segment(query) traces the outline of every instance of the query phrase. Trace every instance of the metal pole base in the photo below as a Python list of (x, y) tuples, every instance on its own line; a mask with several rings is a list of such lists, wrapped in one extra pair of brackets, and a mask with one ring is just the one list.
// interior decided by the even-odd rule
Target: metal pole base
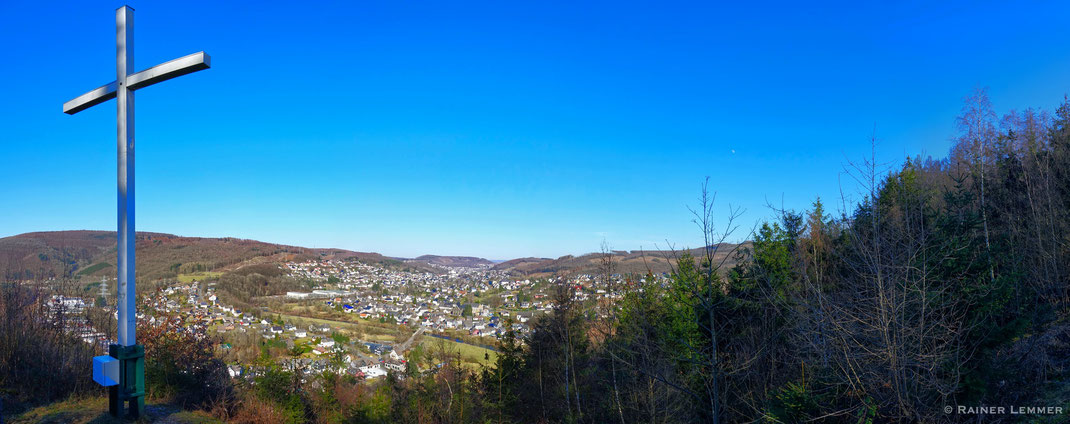
[(126, 402), (128, 402), (128, 413), (130, 417), (137, 418), (144, 415), (144, 397), (145, 393), (144, 378), (144, 349), (143, 345), (123, 346), (113, 343), (109, 348), (109, 355), (119, 361), (119, 378), (118, 385), (109, 387), (109, 412), (114, 417), (121, 417)]

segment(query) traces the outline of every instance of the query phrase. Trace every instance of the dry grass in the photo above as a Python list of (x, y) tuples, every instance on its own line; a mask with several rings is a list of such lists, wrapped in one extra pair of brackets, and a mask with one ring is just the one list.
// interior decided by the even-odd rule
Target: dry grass
[(180, 283), (189, 283), (193, 281), (202, 281), (217, 278), (223, 274), (222, 272), (197, 272), (199, 273), (184, 274), (180, 274), (177, 278)]
[(440, 347), (444, 347), (447, 353), (458, 354), (465, 365), (475, 368), (481, 365), (493, 365), (497, 359), (497, 352), (480, 347), (448, 340), (432, 337), (423, 336), (419, 344), (425, 352), (430, 352), (437, 351)]
[[(132, 421), (112, 418), (108, 412), (108, 404), (106, 396), (80, 399), (74, 398), (32, 409), (10, 418), (10, 423), (15, 424), (30, 423), (87, 424), (128, 423)], [(201, 411), (187, 411), (168, 405), (146, 404), (146, 416), (135, 422), (142, 423), (169, 423), (184, 424), (219, 423), (222, 422)]]
[(278, 315), (284, 320), (292, 323), (299, 327), (306, 326), (309, 324), (325, 324), (329, 325), (333, 328), (360, 335), (363, 339), (381, 342), (393, 342), (406, 339), (409, 334), (403, 334), (402, 328), (395, 325), (382, 324), (377, 322), (369, 322), (353, 316), (353, 321), (346, 321), (335, 319), (311, 317), (279, 313), (275, 311), (269, 311), (269, 314)]

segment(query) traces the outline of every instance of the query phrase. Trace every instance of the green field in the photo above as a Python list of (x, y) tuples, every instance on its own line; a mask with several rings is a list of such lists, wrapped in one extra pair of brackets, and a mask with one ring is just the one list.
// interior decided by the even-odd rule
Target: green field
[(447, 352), (459, 354), (463, 362), (474, 365), (484, 364), (485, 365), (491, 365), (497, 360), (497, 352), (480, 347), (464, 343), (427, 336), (423, 336), (419, 344), (423, 348), (424, 352), (436, 352), (440, 345), (444, 345)]
[(387, 333), (385, 329), (371, 325), (360, 323), (308, 317), (278, 313), (274, 311), (268, 312), (273, 315), (279, 315), (283, 320), (288, 321), (300, 327), (310, 324), (326, 324), (338, 329), (362, 333), (364, 339), (372, 341), (392, 343), (398, 341), (398, 334), (394, 333)]
[(204, 281), (204, 280), (217, 278), (223, 274), (222, 272), (196, 272), (198, 273), (185, 274), (181, 274), (177, 277), (180, 283), (189, 283), (195, 281)]
[(92, 274), (98, 271), (113, 266), (109, 263), (105, 262), (102, 262), (89, 266), (83, 269), (76, 274), (80, 276)]

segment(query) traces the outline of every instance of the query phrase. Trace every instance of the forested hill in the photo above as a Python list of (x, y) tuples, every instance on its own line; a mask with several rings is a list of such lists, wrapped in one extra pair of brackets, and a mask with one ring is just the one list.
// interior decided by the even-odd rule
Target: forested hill
[(424, 255), (411, 259), (407, 261), (450, 267), (476, 267), (493, 265), (493, 262), (487, 259), (475, 257), (461, 256)]
[[(591, 253), (579, 256), (567, 255), (556, 259), (544, 258), (520, 258), (496, 264), (493, 269), (513, 271), (521, 275), (528, 275), (538, 277), (559, 274), (583, 274), (596, 275), (604, 272), (603, 260), (607, 255), (611, 257), (611, 272), (617, 274), (643, 274), (650, 273), (659, 274), (672, 272), (680, 256), (686, 253), (696, 257), (701, 256), (704, 249), (686, 249), (677, 251), (616, 251), (601, 253)], [(736, 262), (736, 251), (749, 247), (750, 243), (746, 242), (739, 246), (723, 243), (716, 245), (714, 261), (729, 266)]]
[[(432, 270), (419, 264), (405, 264), (377, 253), (357, 252), (340, 249), (316, 249), (267, 243), (248, 239), (185, 237), (160, 233), (138, 232), (136, 244), (139, 277), (151, 280), (175, 277), (180, 274), (227, 270), (245, 263), (298, 261), (315, 258), (330, 259), (355, 258), (365, 262)], [(28, 233), (0, 239), (0, 276), (8, 280), (69, 277), (80, 278), (99, 278), (103, 276), (114, 276), (116, 259), (116, 233), (108, 231), (59, 231)]]

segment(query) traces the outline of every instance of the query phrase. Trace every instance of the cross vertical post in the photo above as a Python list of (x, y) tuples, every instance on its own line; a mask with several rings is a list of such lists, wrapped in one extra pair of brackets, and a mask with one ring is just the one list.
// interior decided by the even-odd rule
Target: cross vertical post
[(135, 234), (134, 125), (134, 92), (127, 86), (127, 76), (133, 73), (133, 10), (126, 5), (116, 10), (117, 46), (116, 64), (117, 70), (117, 202), (117, 217), (118, 319), (117, 327), (118, 345), (129, 346), (136, 344), (136, 261), (135, 252), (136, 238)]
[[(134, 91), (180, 76), (210, 68), (210, 57), (203, 52), (195, 53), (134, 73), (133, 9), (126, 5), (116, 10), (116, 80), (73, 99), (63, 105), (63, 113), (74, 114), (113, 98), (117, 100), (117, 314), (117, 343), (109, 345), (109, 355), (95, 358), (94, 379), (109, 389), (109, 412), (116, 417), (122, 416), (125, 404), (129, 401), (129, 414), (136, 418), (144, 414), (144, 347), (136, 343), (136, 305), (135, 160)], [(112, 373), (107, 376), (97, 375), (98, 371)]]

